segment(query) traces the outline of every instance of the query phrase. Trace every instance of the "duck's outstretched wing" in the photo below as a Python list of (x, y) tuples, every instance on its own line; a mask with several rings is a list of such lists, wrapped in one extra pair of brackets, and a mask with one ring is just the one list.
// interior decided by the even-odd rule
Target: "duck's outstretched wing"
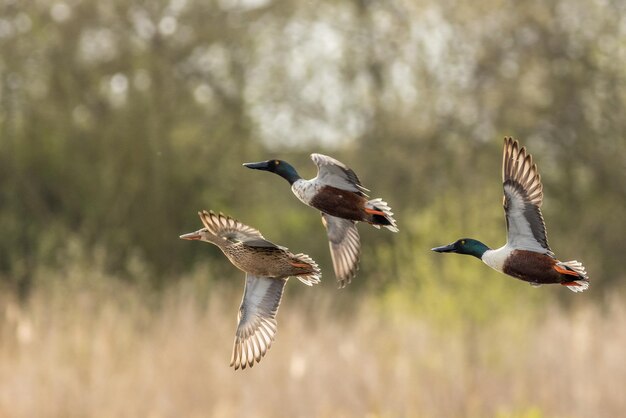
[(258, 230), (240, 222), (237, 220), (221, 213), (218, 214), (212, 211), (203, 210), (202, 212), (197, 212), (203, 225), (210, 233), (218, 237), (233, 241), (251, 242), (255, 241), (264, 242), (275, 245), (265, 239)]
[(340, 288), (345, 287), (355, 277), (359, 266), (360, 252), (360, 239), (356, 224), (354, 221), (332, 216), (322, 213), (322, 222), (326, 228), (329, 241), (330, 250), (336, 277)]
[(317, 181), (322, 184), (345, 190), (351, 191), (362, 196), (367, 196), (368, 189), (363, 186), (355, 172), (339, 161), (331, 157), (315, 153), (310, 155), (312, 160), (318, 167)]
[(236, 369), (250, 367), (259, 362), (269, 349), (274, 339), (277, 329), (276, 314), (279, 307), (287, 279), (278, 279), (255, 276), (247, 273), (243, 297), (238, 316), (238, 323), (230, 365)]
[(540, 209), (543, 197), (541, 178), (531, 156), (524, 147), (520, 147), (518, 141), (508, 137), (504, 141), (503, 164), (502, 169), (503, 177), (504, 199), (503, 203), (505, 211), (508, 236), (507, 244), (516, 249), (521, 249), (553, 255), (548, 244), (545, 223)]

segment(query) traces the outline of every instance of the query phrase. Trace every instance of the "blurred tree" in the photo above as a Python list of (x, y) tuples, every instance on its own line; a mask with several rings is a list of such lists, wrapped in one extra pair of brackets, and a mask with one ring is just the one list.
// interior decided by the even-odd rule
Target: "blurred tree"
[[(327, 245), (316, 213), (299, 206), (279, 180), (241, 169), (241, 162), (278, 156), (294, 162), (306, 176), (315, 172), (306, 155), (312, 151), (329, 153), (351, 165), (375, 195), (385, 197), (396, 211), (404, 240), (362, 227), (365, 257), (362, 272), (393, 271), (376, 282), (390, 285), (412, 272), (383, 254), (409, 252), (426, 259), (425, 247), (463, 234), (492, 237), (494, 246), (504, 241), (499, 178), (501, 136), (514, 135), (527, 145), (541, 168), (546, 190), (545, 212), (552, 246), (564, 258), (583, 259), (594, 281), (609, 285), (622, 279), (621, 254), (626, 245), (626, 137), (626, 46), (625, 4), (616, 1), (564, 0), (554, 2), (487, 0), (466, 4), (453, 0), (438, 2), (337, 0), (309, 3), (290, 0), (201, 1), (197, 0), (16, 2), (0, 1), (0, 230), (0, 272), (26, 292), (33, 270), (41, 265), (58, 266), (71, 261), (66, 242), (78, 236), (86, 255), (104, 252), (106, 269), (132, 278), (137, 259), (156, 284), (214, 254), (201, 246), (190, 246), (179, 243), (177, 235), (200, 226), (195, 212), (202, 208), (220, 209), (260, 228), (271, 239), (310, 253), (329, 267)], [(441, 214), (425, 240), (421, 218), (435, 216)]]

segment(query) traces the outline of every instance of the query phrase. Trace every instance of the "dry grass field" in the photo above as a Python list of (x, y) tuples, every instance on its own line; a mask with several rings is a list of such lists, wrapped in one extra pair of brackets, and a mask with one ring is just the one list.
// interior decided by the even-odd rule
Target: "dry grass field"
[(626, 411), (626, 361), (626, 310), (617, 298), (598, 308), (580, 299), (570, 308), (541, 309), (540, 313), (517, 312), (477, 325), (461, 319), (449, 328), (422, 315), (412, 316), (385, 308), (374, 298), (365, 295), (357, 303), (348, 292), (336, 292), (330, 287), (296, 290), (297, 282), (290, 283), (279, 314), (279, 331), (275, 344), (262, 362), (253, 368), (236, 372), (228, 366), (240, 289), (209, 290), (193, 277), (183, 281), (160, 295), (96, 275), (88, 285), (81, 279), (54, 280), (21, 306), (10, 296), (0, 300), (0, 417), (450, 417), (618, 417)]

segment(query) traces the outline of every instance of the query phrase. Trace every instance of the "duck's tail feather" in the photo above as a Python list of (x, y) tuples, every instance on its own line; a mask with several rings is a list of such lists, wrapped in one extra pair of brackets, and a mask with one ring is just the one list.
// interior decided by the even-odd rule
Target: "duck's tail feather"
[(393, 217), (393, 213), (387, 203), (380, 198), (376, 198), (366, 202), (365, 207), (365, 211), (370, 217), (369, 221), (374, 227), (379, 228), (382, 226), (393, 232), (398, 232), (398, 230), (395, 219)]
[(312, 270), (312, 272), (296, 276), (301, 282), (309, 286), (320, 283), (321, 281), (321, 270), (317, 264), (312, 258), (305, 254), (299, 253), (294, 256), (297, 260), (301, 262), (310, 266)]
[(560, 273), (569, 276), (573, 279), (561, 283), (561, 284), (574, 292), (581, 292), (589, 288), (589, 279), (584, 266), (578, 260), (571, 260), (573, 261), (561, 262), (556, 262), (555, 269)]
[(589, 287), (589, 282), (585, 280), (573, 280), (575, 281), (563, 282), (562, 281), (561, 285), (565, 286), (569, 289), (574, 292), (583, 292), (583, 291), (588, 289)]

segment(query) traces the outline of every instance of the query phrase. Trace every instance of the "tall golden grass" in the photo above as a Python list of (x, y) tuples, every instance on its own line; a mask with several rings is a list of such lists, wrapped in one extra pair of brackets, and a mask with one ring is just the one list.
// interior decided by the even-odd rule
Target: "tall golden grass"
[(584, 302), (568, 309), (556, 307), (535, 311), (521, 310), (477, 324), (462, 319), (452, 328), (430, 320), (427, 314), (411, 315), (385, 308), (372, 296), (355, 297), (351, 290), (337, 291), (328, 286), (293, 291), (300, 284), (291, 281), (278, 315), (279, 329), (275, 344), (260, 364), (241, 372), (228, 367), (241, 288), (206, 288), (197, 277), (181, 281), (161, 295), (97, 275), (86, 280), (58, 279), (38, 286), (29, 300), (22, 304), (6, 294), (0, 301), (0, 417), (619, 417), (626, 413), (626, 357), (626, 309), (618, 298), (600, 307)]

